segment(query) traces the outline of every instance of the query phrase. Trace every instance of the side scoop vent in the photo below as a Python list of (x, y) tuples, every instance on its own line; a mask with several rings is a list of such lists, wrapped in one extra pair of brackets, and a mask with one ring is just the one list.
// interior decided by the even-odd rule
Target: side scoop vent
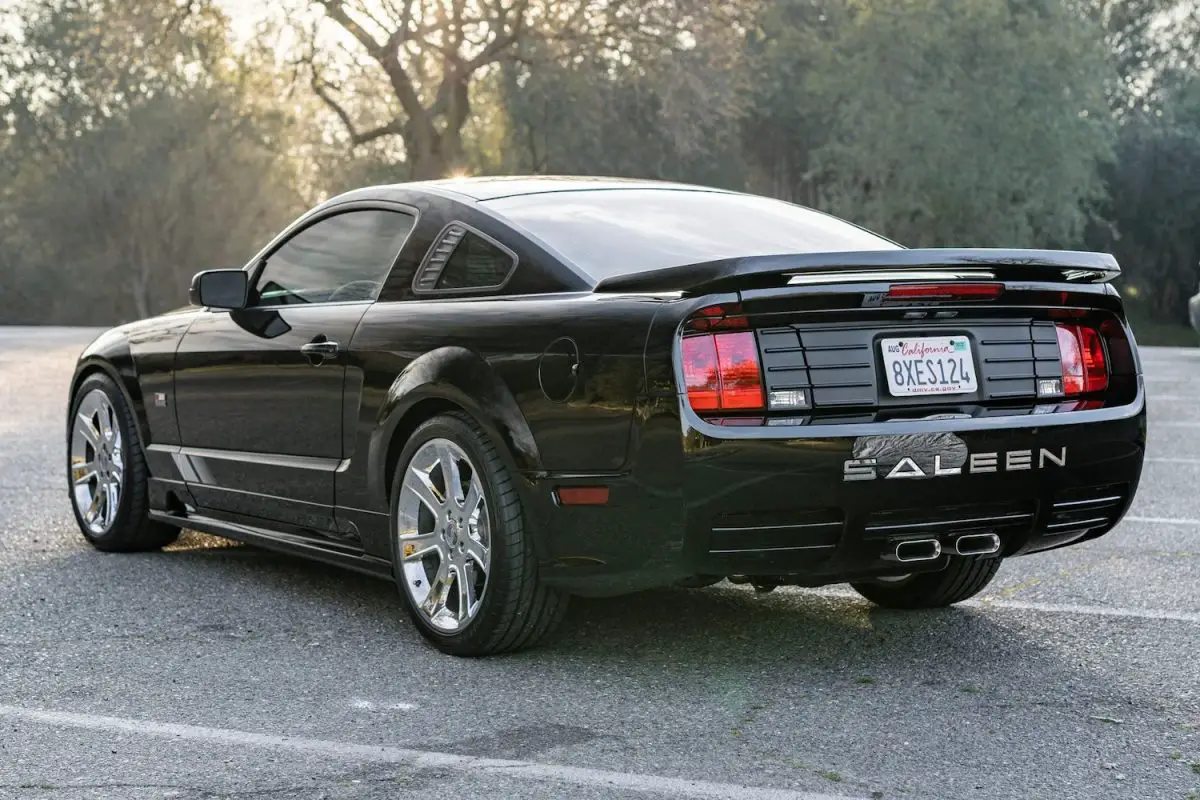
[(466, 233), (466, 229), (457, 225), (450, 225), (430, 253), (417, 281), (416, 288), (423, 290), (435, 290), (438, 281), (448, 262), (451, 255)]

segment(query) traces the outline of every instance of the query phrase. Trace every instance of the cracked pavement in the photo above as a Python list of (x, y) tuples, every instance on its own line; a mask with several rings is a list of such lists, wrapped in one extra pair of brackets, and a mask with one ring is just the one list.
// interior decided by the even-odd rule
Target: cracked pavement
[(0, 798), (389, 798), (427, 795), (571, 798), (772, 797), (909, 798), (1184, 798), (1200, 796), (1200, 404), (1200, 351), (1144, 349), (1151, 401), (1150, 457), (1130, 519), (1096, 543), (1009, 561), (981, 600), (954, 609), (918, 614), (879, 611), (839, 586), (817, 591), (779, 590), (764, 597), (731, 585), (575, 602), (559, 636), (537, 651), (470, 662), (441, 656), (420, 641), (388, 583), (192, 533), (166, 553), (104, 555), (88, 548), (76, 530), (63, 483), (63, 416), (72, 361), (93, 334), (75, 329), (0, 329), (0, 575)]

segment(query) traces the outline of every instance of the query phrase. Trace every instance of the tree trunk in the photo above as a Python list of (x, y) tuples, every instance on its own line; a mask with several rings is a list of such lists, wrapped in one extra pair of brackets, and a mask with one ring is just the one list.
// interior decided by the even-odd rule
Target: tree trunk
[(449, 173), (448, 165), (441, 155), (440, 148), (432, 147), (417, 146), (407, 148), (409, 173), (412, 180), (433, 180), (447, 177)]
[(439, 94), (448, 99), (440, 114), (444, 124), (440, 131), (435, 125), (440, 101), (432, 109), (409, 121), (403, 134), (411, 178), (415, 180), (427, 180), (447, 177), (455, 169), (461, 166), (463, 149), (462, 130), (470, 114), (469, 88), (469, 78), (453, 76), (447, 78)]
[(404, 135), (406, 155), (411, 180), (430, 180), (448, 177), (451, 172), (458, 164), (457, 154), (462, 152), (461, 131), (451, 126), (439, 132), (431, 126), (412, 125)]

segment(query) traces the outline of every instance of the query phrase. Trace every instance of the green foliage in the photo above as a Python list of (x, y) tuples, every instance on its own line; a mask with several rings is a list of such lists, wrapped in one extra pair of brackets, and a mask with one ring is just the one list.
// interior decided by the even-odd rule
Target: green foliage
[(1091, 209), (1104, 195), (1097, 167), (1110, 157), (1110, 134), (1104, 90), (1105, 65), (1095, 46), (1100, 34), (1053, 3), (998, 3), (993, 0), (877, 0), (856, 3), (850, 17), (818, 56), (806, 82), (814, 105), (829, 120), (828, 139), (811, 154), (821, 205), (910, 246), (1031, 246), (1078, 241)]
[(630, 50), (614, 53), (600, 49), (577, 52), (565, 49), (553, 38), (528, 43), (521, 61), (505, 64), (497, 86), (507, 122), (504, 168), (524, 172), (632, 176), (742, 186), (738, 124), (747, 107), (749, 76), (744, 65), (740, 24), (753, 4), (713, 5), (703, 22), (691, 26), (689, 46), (665, 47), (633, 41)]
[(1200, 279), (1200, 0), (542, 0), (454, 5), (452, 14), (417, 20), (418, 0), (286, 0), (247, 41), (234, 42), (216, 0), (18, 0), (0, 11), (0, 322), (109, 323), (178, 306), (190, 275), (201, 268), (242, 264), (287, 220), (316, 201), (352, 187), (449, 172), (604, 174), (682, 180), (756, 191), (832, 211), (909, 245), (1087, 247), (1114, 252), (1126, 270), (1122, 283), (1144, 340), (1196, 341), (1185, 324), (1187, 301)]
[(1125, 117), (1118, 142), (1116, 163), (1107, 173), (1112, 200), (1105, 216), (1112, 227), (1094, 236), (1094, 245), (1110, 249), (1124, 266), (1126, 284), (1135, 290), (1139, 299), (1160, 322), (1183, 324), (1187, 322), (1187, 299), (1198, 290), (1200, 281), (1200, 77), (1193, 76), (1167, 88), (1162, 110), (1139, 111)]
[(9, 124), (2, 163), (7, 177), (0, 200), (6, 250), (2, 267), (13, 290), (0, 307), (4, 321), (97, 324), (138, 317), (185, 303), (187, 281), (198, 269), (242, 264), (274, 229), (299, 210), (288, 182), (290, 166), (280, 150), (282, 118), (267, 107), (253, 105), (225, 47), (224, 19), (205, 4), (131, 3), (114, 0), (39, 0), (28, 3), (18, 41), (8, 40), (0, 54), (0, 73), (8, 90), (0, 111)]

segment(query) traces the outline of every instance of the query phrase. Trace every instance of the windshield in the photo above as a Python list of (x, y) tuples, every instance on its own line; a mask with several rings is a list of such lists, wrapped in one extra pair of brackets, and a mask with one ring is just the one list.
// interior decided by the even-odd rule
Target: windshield
[(716, 192), (656, 189), (621, 189), (530, 194), (487, 201), (488, 205), (559, 252), (596, 280), (643, 271), (734, 257), (843, 251), (901, 249), (898, 245), (837, 218), (803, 207), (763, 197)]

